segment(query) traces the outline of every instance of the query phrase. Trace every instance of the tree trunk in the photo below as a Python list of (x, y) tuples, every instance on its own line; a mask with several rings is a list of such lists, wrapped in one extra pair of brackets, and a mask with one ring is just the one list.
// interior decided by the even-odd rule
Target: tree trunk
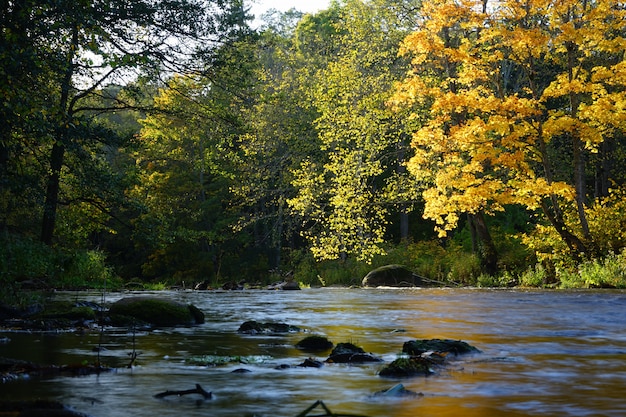
[(476, 235), (478, 246), (478, 251), (482, 264), (483, 269), (487, 274), (494, 275), (498, 272), (498, 254), (483, 215), (481, 211), (477, 213), (469, 215), (470, 226)]
[(61, 82), (61, 93), (58, 110), (59, 114), (59, 125), (56, 141), (52, 148), (50, 158), (50, 166), (47, 184), (46, 198), (44, 203), (41, 234), (41, 241), (47, 245), (51, 245), (53, 240), (59, 199), (61, 172), (64, 163), (65, 145), (67, 140), (69, 140), (69, 134), (68, 130), (73, 116), (69, 105), (70, 101), (70, 93), (74, 71), (74, 59), (78, 46), (78, 27), (72, 28), (72, 37), (71, 44), (68, 49), (65, 73)]
[[(574, 182), (576, 194), (576, 199), (577, 211), (581, 228), (585, 239), (592, 245), (592, 238), (590, 232), (585, 210), (586, 190), (585, 165), (585, 159), (583, 153), (583, 145), (578, 132), (571, 133), (572, 142), (574, 177)], [(571, 42), (567, 42), (566, 45), (568, 60), (568, 78), (571, 83), (574, 79), (573, 69), (578, 65), (577, 61), (578, 49), (576, 45)], [(572, 119), (576, 120), (578, 111), (580, 104), (580, 98), (577, 92), (570, 91), (569, 95), (570, 109)]]
[(47, 245), (51, 245), (53, 240), (59, 196), (60, 186), (60, 175), (63, 164), (65, 148), (62, 144), (56, 143), (52, 149), (50, 160), (50, 172), (47, 185), (46, 198), (44, 204), (41, 235), (41, 241)]
[(542, 210), (563, 241), (564, 241), (574, 256), (579, 257), (586, 253), (587, 251), (585, 244), (575, 235), (568, 230), (564, 222), (554, 215), (554, 214), (544, 200), (541, 203)]
[(404, 210), (400, 212), (400, 235), (401, 241), (407, 241), (409, 237), (409, 215)]

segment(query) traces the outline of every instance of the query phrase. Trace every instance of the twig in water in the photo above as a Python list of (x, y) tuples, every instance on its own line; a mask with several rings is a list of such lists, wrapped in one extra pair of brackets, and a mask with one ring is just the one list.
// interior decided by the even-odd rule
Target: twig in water
[(169, 396), (181, 396), (191, 394), (198, 394), (202, 395), (206, 399), (212, 399), (212, 393), (207, 391), (202, 388), (200, 384), (196, 384), (194, 389), (184, 390), (170, 391), (170, 390), (157, 394), (153, 397), (158, 398), (163, 398)]
[(136, 349), (136, 327), (134, 322), (133, 324), (132, 331), (133, 329), (132, 342), (133, 348), (132, 352), (128, 353), (130, 357), (130, 361), (127, 367), (129, 369), (131, 369), (135, 362), (137, 358), (141, 353), (137, 352)]

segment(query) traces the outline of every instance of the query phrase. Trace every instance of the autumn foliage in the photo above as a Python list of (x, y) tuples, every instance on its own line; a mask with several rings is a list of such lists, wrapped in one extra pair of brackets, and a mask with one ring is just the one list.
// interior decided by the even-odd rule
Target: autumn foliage
[[(471, 1), (436, 0), (424, 4), (419, 28), (404, 40), (400, 52), (412, 57), (412, 68), (397, 90), (395, 104), (412, 106), (417, 114), (427, 112), (428, 120), (414, 133), (412, 144), (415, 154), (409, 164), (410, 171), (426, 183), (424, 216), (435, 221), (441, 235), (455, 228), (462, 213), (496, 213), (511, 205), (520, 205), (540, 214), (575, 256), (595, 255), (607, 249), (589, 227), (588, 211), (593, 200), (607, 196), (611, 185), (608, 146), (622, 139), (626, 123), (626, 72), (624, 26), (626, 9), (620, 1), (527, 0)], [(592, 187), (588, 184), (589, 171), (594, 169), (607, 175)]]

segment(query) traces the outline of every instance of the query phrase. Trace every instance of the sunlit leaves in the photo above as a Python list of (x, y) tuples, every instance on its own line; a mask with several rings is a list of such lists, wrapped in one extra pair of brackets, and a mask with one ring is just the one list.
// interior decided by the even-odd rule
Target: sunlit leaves
[[(374, 255), (381, 254), (387, 223), (389, 201), (408, 193), (391, 188), (402, 183), (400, 174), (387, 182), (385, 187), (380, 186), (388, 168), (387, 163), (397, 164), (392, 153), (404, 153), (405, 126), (401, 116), (393, 113), (388, 105), (392, 86), (400, 75), (397, 45), (404, 33), (403, 23), (399, 17), (390, 13), (382, 3), (356, 1), (348, 1), (339, 12), (340, 19), (335, 25), (334, 46), (338, 48), (335, 55), (317, 72), (312, 98), (319, 115), (315, 121), (321, 153), (318, 157), (305, 161), (295, 173), (293, 184), (299, 192), (289, 202), (290, 206), (307, 221), (314, 225), (304, 233), (311, 243), (314, 256), (323, 259), (341, 258), (352, 256), (370, 262)], [(314, 58), (313, 63), (321, 61)]]
[[(424, 5), (422, 19), (417, 30), (405, 38), (400, 51), (412, 58), (412, 68), (405, 81), (398, 86), (394, 103), (430, 105), (430, 121), (413, 135), (414, 156), (409, 163), (408, 168), (417, 178), (429, 180), (431, 185), (424, 194), (426, 202), (425, 217), (434, 219), (442, 234), (456, 226), (461, 213), (492, 212), (510, 204), (521, 204), (531, 209), (541, 208), (543, 199), (570, 204), (582, 201), (580, 173), (584, 162), (580, 152), (596, 152), (606, 139), (625, 130), (624, 53), (626, 46), (623, 29), (624, 9), (617, 1), (580, 2), (561, 0), (498, 1), (493, 3), (471, 1), (437, 0)], [(553, 167), (565, 163), (551, 148), (561, 145), (570, 142), (578, 176), (571, 182), (558, 180)], [(580, 221), (585, 220), (579, 207)]]

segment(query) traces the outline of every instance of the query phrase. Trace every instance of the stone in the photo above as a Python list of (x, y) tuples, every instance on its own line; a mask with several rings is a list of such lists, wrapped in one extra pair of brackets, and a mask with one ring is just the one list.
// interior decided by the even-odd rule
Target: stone
[(300, 349), (307, 351), (313, 352), (318, 351), (326, 351), (332, 349), (334, 345), (330, 340), (323, 336), (316, 335), (312, 335), (305, 338), (298, 342), (295, 346)]
[(109, 315), (113, 324), (120, 325), (127, 325), (131, 323), (135, 320), (155, 326), (163, 327), (168, 326), (187, 325), (200, 324), (204, 323), (204, 314), (197, 307), (155, 297), (143, 296), (123, 298), (112, 304), (109, 310)]
[(264, 333), (291, 333), (300, 332), (301, 330), (299, 327), (290, 325), (284, 323), (272, 322), (261, 323), (256, 321), (251, 320), (245, 322), (239, 327), (238, 332), (241, 333), (253, 334)]
[(457, 355), (472, 353), (481, 353), (476, 347), (472, 346), (465, 342), (459, 340), (443, 339), (423, 339), (421, 340), (416, 340), (408, 341), (404, 343), (402, 351), (409, 355), (418, 356), (430, 351), (441, 353), (450, 353)]
[(385, 377), (409, 377), (419, 375), (429, 376), (435, 372), (431, 369), (432, 363), (427, 358), (417, 357), (401, 357), (386, 365), (379, 371), (379, 375)]
[(332, 363), (354, 363), (377, 362), (381, 362), (381, 359), (369, 353), (366, 353), (362, 348), (350, 343), (339, 343), (331, 352), (331, 353), (326, 361)]
[(421, 397), (425, 395), (421, 392), (417, 392), (411, 391), (406, 389), (403, 384), (397, 384), (385, 390), (379, 391), (374, 394), (375, 397)]
[(375, 269), (371, 271), (362, 279), (362, 287), (377, 287), (381, 286), (398, 287), (406, 287), (423, 285), (422, 280), (410, 270), (404, 266), (400, 265), (387, 265)]

